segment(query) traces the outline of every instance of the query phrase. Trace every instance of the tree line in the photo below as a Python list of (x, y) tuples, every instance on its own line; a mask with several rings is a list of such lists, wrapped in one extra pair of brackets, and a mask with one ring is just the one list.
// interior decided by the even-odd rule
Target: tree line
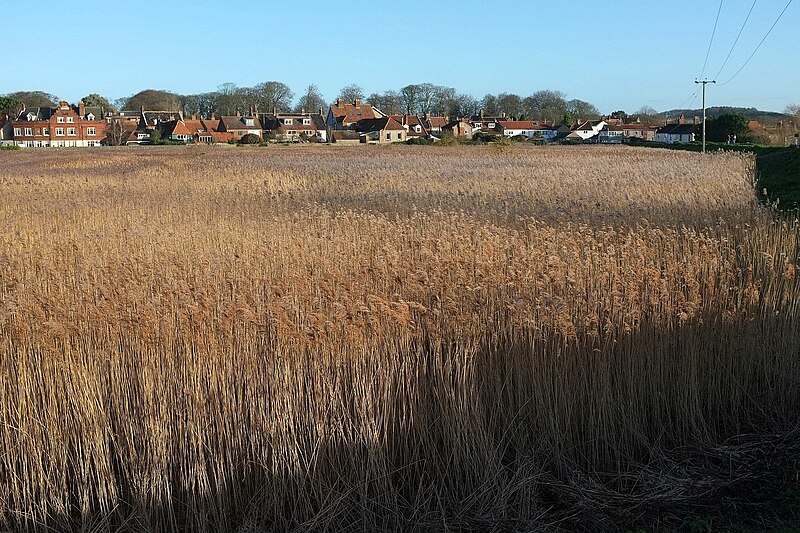
[[(519, 119), (542, 119), (555, 122), (597, 118), (600, 114), (596, 107), (588, 102), (576, 99), (568, 100), (563, 92), (552, 90), (540, 90), (526, 96), (511, 93), (487, 94), (480, 99), (458, 91), (454, 88), (430, 83), (408, 84), (397, 90), (387, 90), (366, 95), (360, 86), (353, 83), (342, 88), (336, 98), (351, 102), (356, 98), (369, 103), (389, 114), (430, 115), (455, 117), (476, 115), (482, 111), (488, 116), (504, 116)], [(147, 89), (130, 96), (111, 101), (99, 94), (89, 94), (82, 99), (86, 105), (118, 110), (137, 110), (142, 107), (151, 110), (181, 110), (186, 115), (208, 116), (212, 113), (219, 115), (245, 114), (255, 110), (261, 112), (316, 111), (327, 108), (328, 103), (316, 85), (309, 85), (297, 99), (289, 86), (279, 81), (267, 81), (250, 87), (241, 87), (231, 83), (221, 84), (216, 90), (202, 93), (183, 95), (166, 90)], [(15, 113), (23, 101), (29, 108), (56, 105), (58, 98), (54, 95), (40, 91), (23, 91), (0, 96), (0, 112)]]
[[(539, 119), (570, 124), (579, 119), (588, 120), (601, 116), (598, 110), (592, 103), (577, 99), (568, 100), (563, 92), (552, 90), (539, 90), (527, 96), (512, 93), (486, 94), (480, 100), (468, 94), (457, 92), (454, 88), (429, 83), (408, 84), (398, 90), (387, 90), (366, 95), (360, 86), (353, 83), (342, 88), (336, 98), (351, 102), (356, 99), (368, 102), (389, 114), (431, 115), (455, 117), (476, 115), (483, 111), (486, 116), (504, 116), (519, 119)], [(261, 112), (316, 111), (327, 108), (328, 103), (315, 85), (309, 85), (295, 102), (295, 95), (287, 84), (277, 81), (268, 81), (249, 87), (240, 87), (232, 83), (223, 83), (214, 91), (184, 95), (165, 90), (147, 89), (130, 96), (112, 101), (94, 92), (81, 98), (87, 106), (94, 106), (109, 110), (137, 110), (142, 107), (149, 110), (182, 110), (186, 116), (194, 114), (201, 116), (245, 114), (253, 110)], [(14, 115), (24, 101), (28, 108), (56, 106), (59, 97), (43, 91), (20, 91), (0, 96), (0, 114)], [(659, 123), (662, 115), (648, 105), (631, 113), (647, 123)], [(790, 104), (784, 113), (800, 116), (800, 106)], [(613, 112), (612, 116), (624, 117), (629, 115), (622, 110)]]

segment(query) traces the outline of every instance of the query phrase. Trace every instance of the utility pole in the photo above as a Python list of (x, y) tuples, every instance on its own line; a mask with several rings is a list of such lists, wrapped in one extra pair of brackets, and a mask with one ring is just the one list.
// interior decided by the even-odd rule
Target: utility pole
[(703, 109), (702, 128), (702, 152), (705, 153), (706, 151), (706, 107), (705, 100), (706, 86), (708, 83), (712, 83), (716, 84), (716, 80), (706, 80), (708, 79), (698, 80), (696, 78), (695, 83), (698, 84), (702, 84), (702, 105)]

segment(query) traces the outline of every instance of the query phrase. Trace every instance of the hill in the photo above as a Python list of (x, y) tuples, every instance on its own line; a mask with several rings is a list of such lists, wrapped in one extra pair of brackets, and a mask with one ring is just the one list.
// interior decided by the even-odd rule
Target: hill
[[(760, 110), (756, 108), (749, 108), (726, 106), (715, 106), (706, 108), (706, 115), (713, 118), (726, 113), (735, 113), (743, 115), (749, 120), (756, 120), (765, 125), (773, 125), (782, 120), (794, 120), (795, 117), (783, 113)], [(673, 118), (678, 116), (682, 113), (690, 120), (693, 116), (702, 116), (702, 109), (674, 109), (667, 111), (661, 112), (660, 116), (667, 118)]]

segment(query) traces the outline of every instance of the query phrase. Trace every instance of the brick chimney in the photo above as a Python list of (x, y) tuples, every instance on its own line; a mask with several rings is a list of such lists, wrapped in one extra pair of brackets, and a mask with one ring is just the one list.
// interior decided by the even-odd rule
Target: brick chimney
[(340, 98), (338, 99), (337, 100), (337, 106), (341, 107), (343, 104), (344, 103), (342, 99)]
[(355, 99), (354, 100), (354, 104), (355, 106), (359, 106), (361, 104), (361, 100), (357, 98)]
[(78, 113), (81, 119), (85, 117), (85, 105), (83, 101), (84, 100), (81, 100), (78, 107), (79, 109)]

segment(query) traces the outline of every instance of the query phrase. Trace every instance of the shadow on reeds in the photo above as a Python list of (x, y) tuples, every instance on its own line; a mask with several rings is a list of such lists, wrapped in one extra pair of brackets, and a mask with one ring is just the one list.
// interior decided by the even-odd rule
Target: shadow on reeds
[[(503, 336), (471, 346), (456, 338), (423, 336), (409, 343), (386, 343), (378, 352), (341, 358), (306, 350), (288, 387), (306, 392), (267, 399), (274, 418), (247, 407), (242, 413), (218, 412), (216, 418), (239, 417), (233, 426), (209, 422), (203, 434), (194, 434), (180, 403), (174, 405), (168, 443), (147, 440), (148, 421), (111, 418), (107, 446), (117, 498), (101, 508), (97, 486), (72, 486), (72, 512), (34, 514), (31, 509), (44, 504), (28, 494), (3, 494), (5, 528), (16, 531), (536, 531), (616, 531), (658, 523), (667, 526), (692, 513), (740, 521), (780, 516), (780, 496), (796, 489), (800, 460), (800, 360), (800, 335), (795, 317), (777, 315), (736, 319), (707, 315), (670, 328), (643, 323), (634, 331), (601, 337), (564, 338), (551, 334)], [(248, 390), (253, 407), (267, 388), (210, 370), (210, 378), (225, 381), (233, 396)], [(142, 466), (158, 446), (169, 451), (167, 471), (155, 472), (133, 465), (131, 451)], [(284, 364), (262, 349), (246, 364)], [(126, 439), (139, 442), (123, 453), (119, 447)], [(194, 460), (198, 449), (204, 449), (206, 461)], [(145, 380), (142, 374), (131, 373), (130, 380)]]

